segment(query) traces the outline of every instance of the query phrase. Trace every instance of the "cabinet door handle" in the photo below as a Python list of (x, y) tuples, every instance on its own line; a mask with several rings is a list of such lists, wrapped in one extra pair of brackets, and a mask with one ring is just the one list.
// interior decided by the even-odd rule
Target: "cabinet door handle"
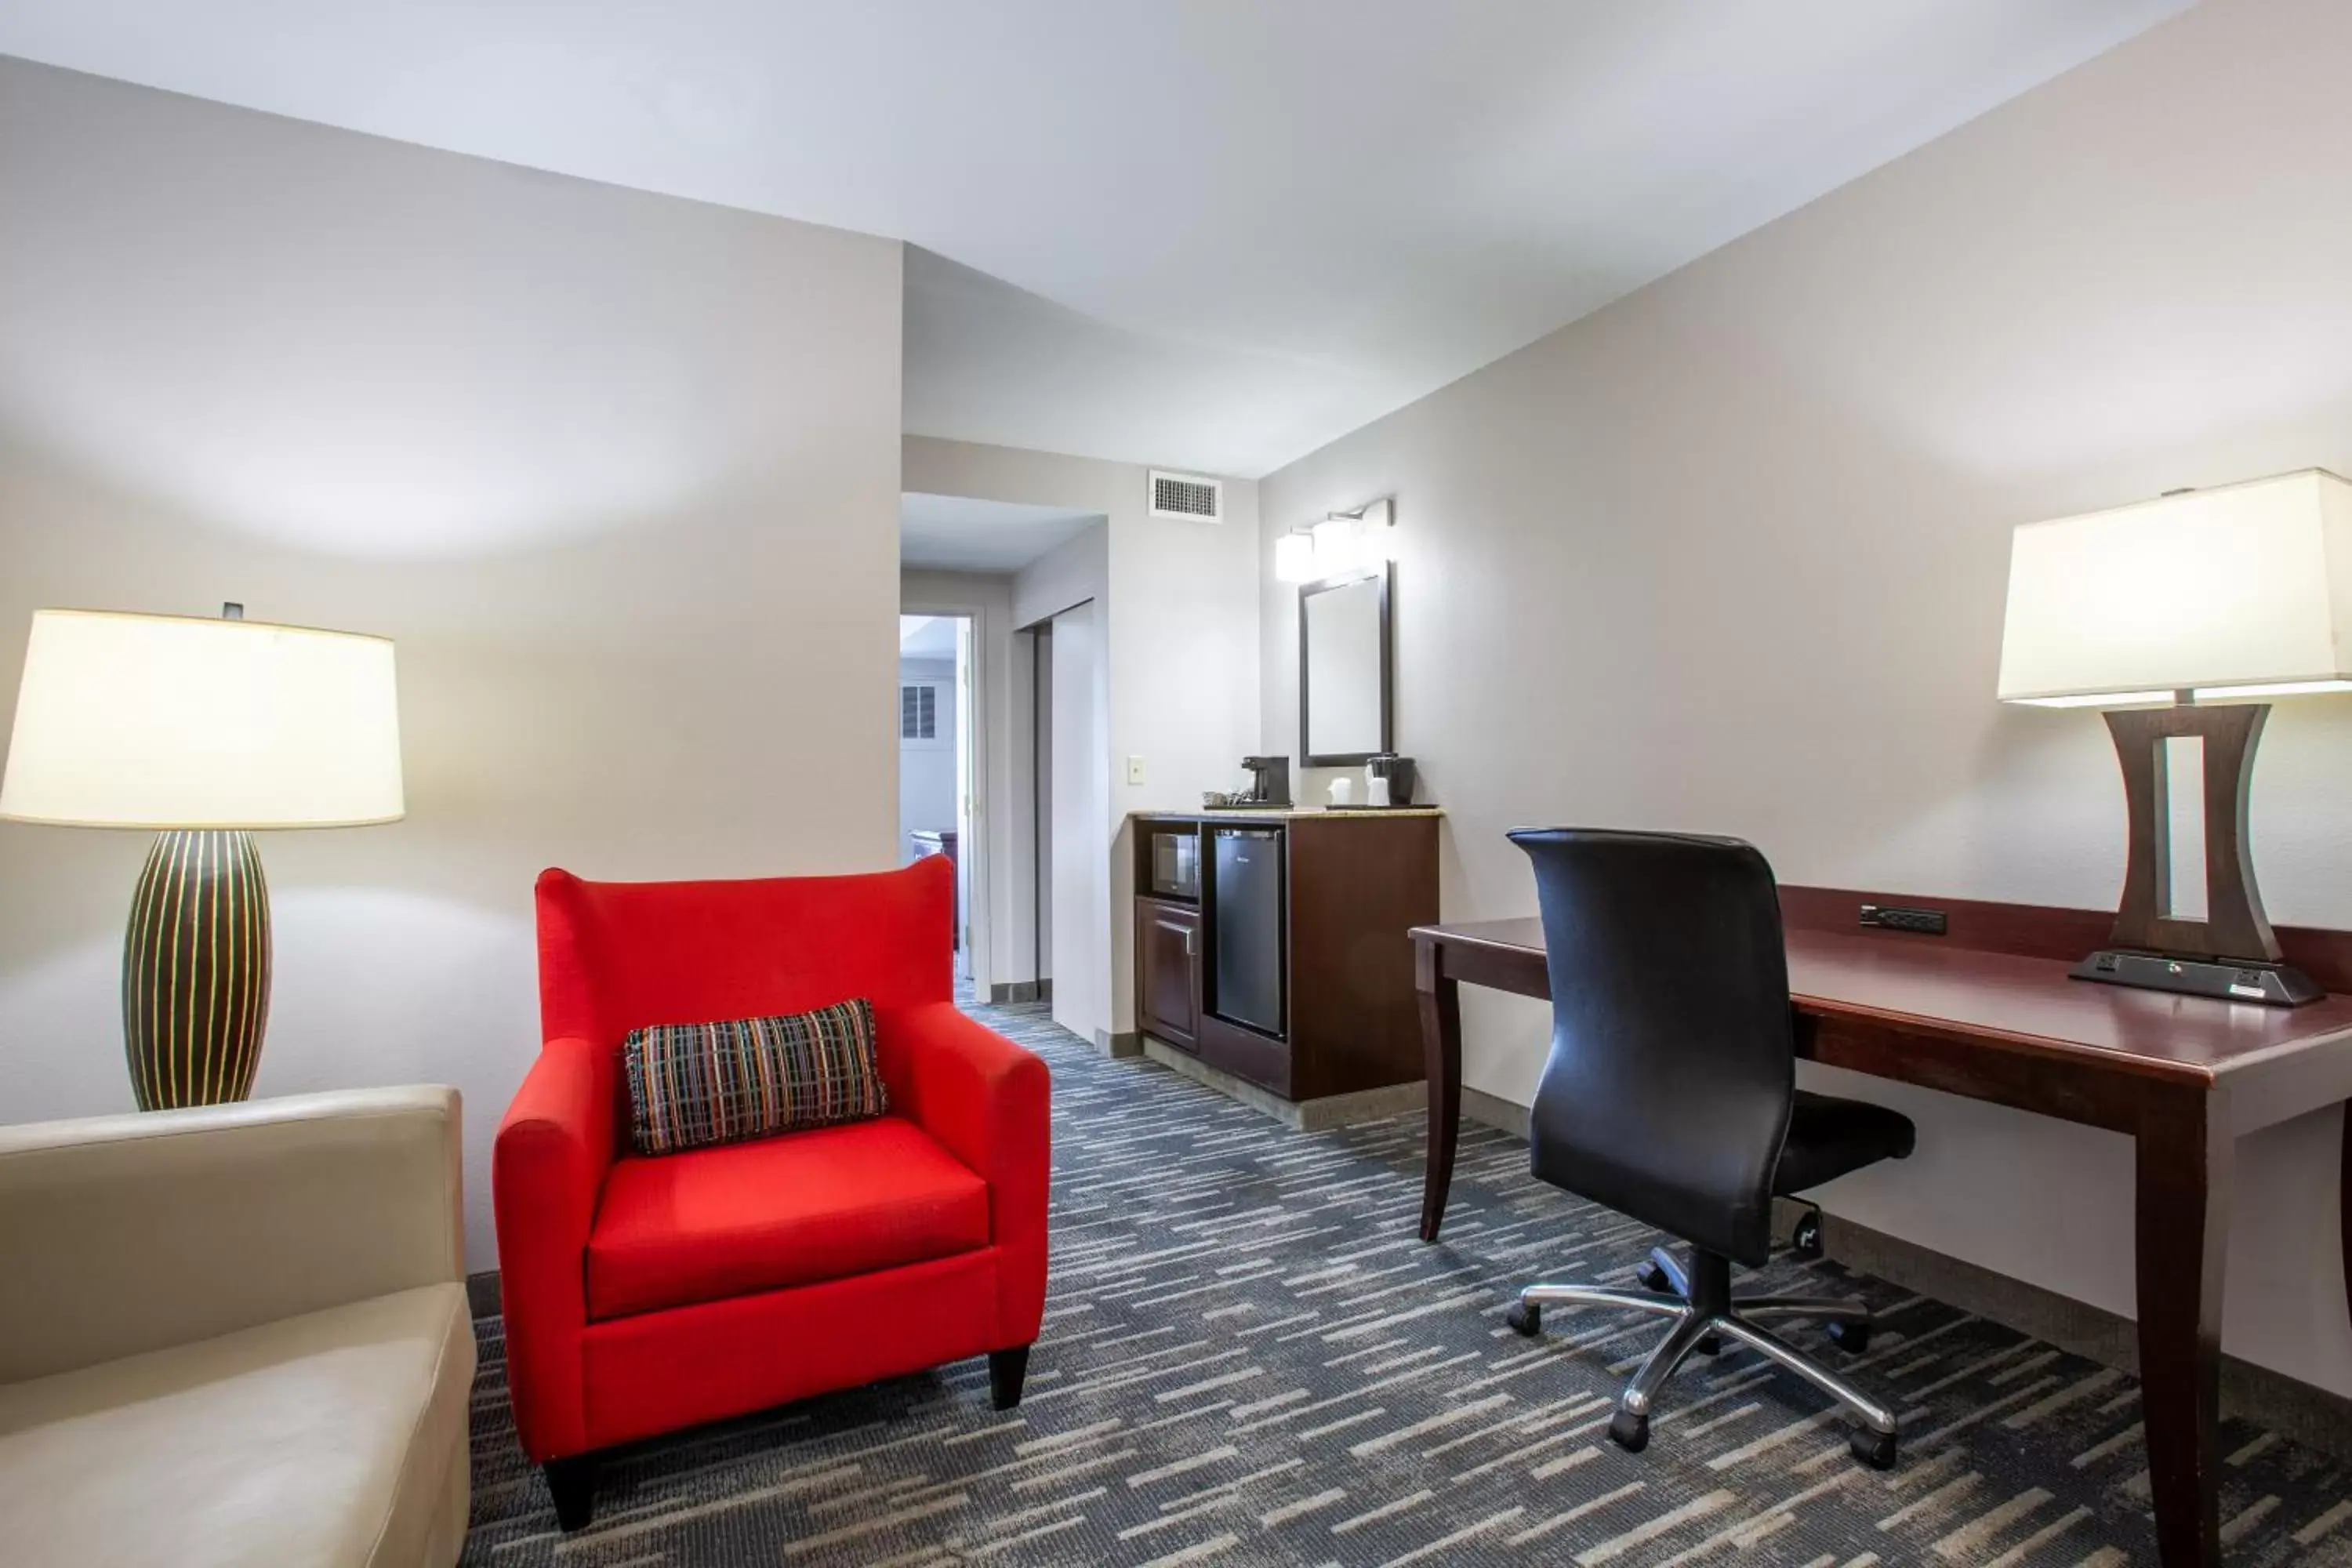
[(1155, 922), (1162, 929), (1177, 933), (1183, 938), (1185, 952), (1188, 958), (1197, 956), (1195, 945), (1197, 932), (1194, 927), (1162, 919)]

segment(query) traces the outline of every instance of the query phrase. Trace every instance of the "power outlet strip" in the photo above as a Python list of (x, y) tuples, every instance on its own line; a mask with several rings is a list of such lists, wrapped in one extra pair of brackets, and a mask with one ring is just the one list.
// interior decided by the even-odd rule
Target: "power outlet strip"
[(1860, 924), (1865, 927), (1901, 931), (1927, 935), (1942, 936), (1948, 934), (1948, 923), (1945, 911), (1930, 909), (1891, 907), (1864, 904), (1860, 907)]

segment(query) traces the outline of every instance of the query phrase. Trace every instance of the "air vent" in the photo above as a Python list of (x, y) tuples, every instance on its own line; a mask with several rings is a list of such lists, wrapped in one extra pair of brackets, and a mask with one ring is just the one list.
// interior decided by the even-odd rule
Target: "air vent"
[(1222, 520), (1221, 482), (1210, 478), (1152, 471), (1150, 476), (1151, 517), (1215, 521)]

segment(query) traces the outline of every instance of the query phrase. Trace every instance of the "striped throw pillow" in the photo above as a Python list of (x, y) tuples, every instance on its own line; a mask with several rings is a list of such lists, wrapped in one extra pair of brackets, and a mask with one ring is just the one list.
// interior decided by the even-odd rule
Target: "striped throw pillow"
[(881, 1116), (889, 1105), (875, 1054), (873, 1010), (868, 1000), (857, 999), (800, 1015), (634, 1029), (624, 1039), (624, 1058), (632, 1107), (632, 1141), (639, 1154), (658, 1155)]

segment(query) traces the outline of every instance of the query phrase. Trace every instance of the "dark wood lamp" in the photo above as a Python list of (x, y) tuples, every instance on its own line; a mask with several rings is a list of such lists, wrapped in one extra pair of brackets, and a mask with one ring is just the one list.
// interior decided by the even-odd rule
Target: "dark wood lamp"
[(2299, 1005), (2323, 994), (2309, 978), (2284, 963), (2256, 885), (2249, 842), (2249, 797), (2255, 750), (2273, 697), (2352, 689), (2352, 483), (2322, 469), (2215, 489), (2173, 492), (2149, 502), (2017, 528), (2013, 542), (1999, 688), (2000, 700), (2044, 707), (2101, 707), (2122, 767), (2129, 826), (2127, 869), (2110, 945), (2074, 969), (2077, 978), (2276, 1005)]

